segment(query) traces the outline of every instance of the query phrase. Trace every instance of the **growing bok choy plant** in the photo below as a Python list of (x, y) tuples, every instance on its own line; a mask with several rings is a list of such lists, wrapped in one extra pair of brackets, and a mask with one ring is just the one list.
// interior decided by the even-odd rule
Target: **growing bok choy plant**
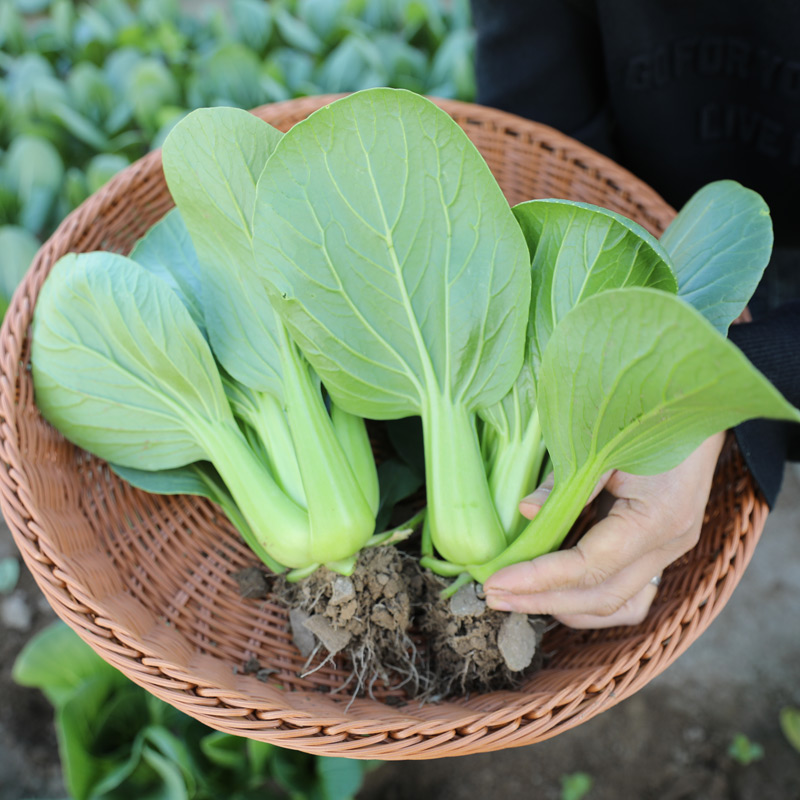
[[(376, 89), (342, 98), (296, 125), (278, 142), (258, 181), (253, 228), (257, 272), (282, 319), (337, 404), (349, 412), (381, 420), (419, 415), (423, 424), (428, 501), (423, 542), (424, 564), (440, 574), (484, 580), (500, 567), (558, 548), (603, 472), (613, 468), (650, 475), (674, 467), (709, 435), (754, 416), (800, 419), (800, 415), (720, 333), (743, 308), (764, 267), (771, 245), (771, 225), (761, 198), (731, 182), (722, 182), (689, 206), (661, 245), (638, 225), (610, 211), (567, 201), (531, 201), (511, 210), (483, 159), (456, 122), (428, 100), (399, 90)], [(556, 489), (535, 521), (522, 526), (512, 510), (537, 474), (545, 446), (554, 467)]]

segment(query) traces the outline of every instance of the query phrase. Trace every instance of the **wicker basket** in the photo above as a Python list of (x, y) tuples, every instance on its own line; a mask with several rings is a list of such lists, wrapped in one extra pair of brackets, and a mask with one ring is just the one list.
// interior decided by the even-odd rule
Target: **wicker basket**
[[(216, 729), (318, 754), (383, 759), (421, 759), (494, 750), (541, 741), (583, 722), (637, 691), (679, 656), (701, 634), (724, 605), (748, 563), (768, 512), (734, 448), (729, 445), (717, 473), (700, 545), (666, 571), (658, 597), (646, 621), (639, 626), (577, 633), (558, 626), (545, 638), (546, 666), (519, 689), (422, 705), (377, 692), (374, 698), (351, 698), (342, 687), (346, 670), (329, 666), (302, 678), (303, 659), (292, 645), (284, 609), (267, 601), (242, 600), (232, 575), (255, 560), (213, 505), (193, 497), (158, 497), (139, 492), (113, 476), (103, 462), (70, 445), (41, 418), (35, 406), (29, 368), (29, 326), (38, 292), (52, 264), (65, 252), (104, 249), (124, 251), (172, 206), (160, 166), (160, 153), (154, 152), (125, 170), (68, 217), (42, 249), (14, 297), (0, 334), (2, 454), (2, 510), (26, 562), (54, 610), (106, 660), (157, 696)], [(658, 235), (675, 213), (653, 191), (615, 164), (547, 127), (474, 105), (440, 101), (480, 148), (512, 204), (534, 197), (564, 197), (604, 205), (634, 219)], [(263, 107), (255, 113), (284, 130), (331, 98), (309, 98)], [(253, 657), (273, 672), (265, 683), (241, 669)]]

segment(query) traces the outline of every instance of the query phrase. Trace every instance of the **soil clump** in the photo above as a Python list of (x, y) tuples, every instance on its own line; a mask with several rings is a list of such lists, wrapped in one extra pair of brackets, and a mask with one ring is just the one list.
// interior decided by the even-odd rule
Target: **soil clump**
[(535, 618), (520, 614), (510, 614), (488, 608), (475, 584), (467, 584), (449, 598), (442, 598), (441, 591), (448, 584), (436, 575), (425, 573), (426, 601), (418, 622), (421, 631), (427, 635), (431, 670), (436, 676), (438, 694), (443, 696), (517, 688), (524, 676), (541, 665), (542, 659), (539, 646), (545, 625), (544, 618)]
[(363, 550), (353, 575), (346, 577), (322, 568), (294, 585), (279, 577), (272, 586), (272, 594), (288, 607), (293, 640), (312, 671), (340, 653), (352, 664), (352, 675), (347, 687), (354, 696), (363, 692), (371, 695), (376, 685), (389, 690), (402, 689), (407, 697), (425, 701), (458, 694), (516, 688), (524, 674), (541, 664), (538, 646), (545, 623), (520, 614), (492, 611), (478, 594), (475, 584), (468, 584), (450, 598), (440, 596), (448, 582), (421, 569), (418, 559), (393, 546), (379, 546)]
[(348, 657), (353, 669), (349, 690), (355, 695), (364, 691), (369, 695), (377, 682), (387, 689), (403, 689), (408, 696), (424, 695), (429, 689), (429, 674), (424, 657), (412, 636), (413, 622), (422, 595), (423, 579), (417, 560), (392, 546), (379, 546), (362, 550), (355, 572), (347, 578), (322, 567), (295, 585), (278, 580), (271, 590), (291, 608), (290, 619), (295, 644), (310, 664), (320, 651), (330, 658), (339, 653)]

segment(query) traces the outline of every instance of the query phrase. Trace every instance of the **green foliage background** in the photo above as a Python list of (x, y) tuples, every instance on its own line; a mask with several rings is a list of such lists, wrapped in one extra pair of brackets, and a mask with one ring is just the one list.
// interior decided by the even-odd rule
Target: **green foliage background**
[(66, 215), (125, 166), (161, 144), (175, 123), (195, 107), (223, 105), (247, 108), (306, 95), (355, 91), (374, 86), (399, 87), (430, 95), (468, 100), (474, 99), (473, 39), (468, 0), (241, 0), (208, 6), (203, 14), (187, 11), (178, 0), (0, 0), (0, 314), (39, 246)]
[(38, 634), (23, 648), (14, 665), (13, 676), (18, 683), (41, 689), (55, 708), (55, 723), (66, 788), (73, 800), (292, 800), (349, 800), (360, 789), (364, 773), (378, 763), (314, 756), (215, 731), (146, 692), (100, 658), (67, 625), (58, 621)]

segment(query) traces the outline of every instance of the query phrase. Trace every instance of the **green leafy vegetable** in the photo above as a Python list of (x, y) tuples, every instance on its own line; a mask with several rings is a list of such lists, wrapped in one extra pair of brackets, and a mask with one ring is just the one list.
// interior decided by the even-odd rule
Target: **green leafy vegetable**
[(594, 784), (594, 780), (591, 775), (585, 772), (575, 772), (561, 776), (561, 800), (581, 800), (588, 796)]
[(429, 529), (438, 549), (450, 558), (487, 559), (504, 547), (505, 537), (491, 501), (477, 438), (475, 412), (506, 395), (520, 368), (528, 307), (518, 299), (528, 296), (530, 276), (527, 248), (509, 207), (481, 156), (454, 121), (427, 100), (400, 90), (378, 89), (355, 94), (319, 111), (290, 130), (277, 145), (260, 178), (254, 221), (257, 269), (284, 321), (338, 405), (351, 413), (382, 419), (420, 414), (425, 432)]
[(21, 685), (40, 688), (55, 707), (55, 724), (66, 787), (73, 800), (118, 800), (122, 798), (191, 798), (195, 800), (252, 800), (274, 796), (276, 783), (297, 800), (349, 800), (357, 794), (365, 773), (377, 763), (314, 756), (283, 750), (273, 745), (211, 730), (135, 685), (99, 657), (68, 627), (59, 621), (35, 636), (25, 647), (14, 664), (13, 677)]
[[(252, 276), (250, 266), (253, 260), (251, 223), (256, 193), (256, 181), (281, 135), (278, 131), (245, 111), (227, 108), (196, 110), (175, 127), (165, 143), (163, 153), (165, 176), (196, 254), (198, 275), (191, 293), (194, 298), (191, 304), (199, 303), (215, 356), (231, 376), (248, 387), (281, 396), (282, 382), (278, 325), (266, 292)], [(172, 259), (165, 249), (165, 258)], [(180, 273), (192, 272), (181, 268)]]
[(203, 290), (200, 268), (196, 251), (179, 211), (174, 208), (148, 230), (146, 236), (139, 240), (131, 252), (130, 257), (156, 275), (165, 280), (186, 307), (196, 325), (205, 335), (205, 320), (201, 298)]
[(382, 51), (374, 40), (371, 40), (361, 33), (356, 32), (346, 37), (331, 53), (318, 72), (317, 79), (326, 92), (337, 93), (344, 91), (344, 87), (355, 85), (359, 89), (379, 86), (386, 83), (386, 72), (383, 64)]
[(674, 468), (710, 435), (752, 417), (765, 416), (800, 421), (800, 413), (725, 339), (700, 314), (675, 296), (646, 287), (608, 290), (585, 300), (565, 315), (549, 340), (540, 368), (538, 406), (544, 434), (555, 471), (555, 488), (540, 512), (501, 556), (486, 564), (470, 566), (470, 573), (482, 581), (499, 568), (549, 552), (560, 544), (602, 474), (611, 468), (638, 474), (654, 474)]
[(232, 13), (235, 27), (238, 37), (249, 47), (257, 52), (265, 49), (271, 37), (273, 26), (273, 17), (271, 5), (257, 0), (234, 0), (232, 7)]
[[(799, 413), (767, 382), (732, 344), (716, 335), (709, 323), (675, 297), (649, 289), (632, 288), (603, 293), (576, 307), (554, 336), (543, 361), (540, 405), (546, 435), (557, 478), (587, 459), (603, 458), (600, 473), (612, 467), (639, 474), (653, 474), (672, 469), (715, 431), (731, 427), (752, 415), (799, 420)], [(555, 413), (565, 401), (570, 413)], [(591, 427), (581, 424), (591, 418)]]
[(108, 686), (121, 684), (125, 681), (121, 674), (100, 657), (65, 624), (58, 622), (37, 633), (25, 646), (15, 660), (12, 671), (14, 681), (23, 686), (40, 688), (52, 704), (58, 706), (64, 703), (75, 688), (86, 681), (100, 679)]
[(109, 154), (101, 154), (94, 157), (87, 166), (86, 175), (88, 192), (93, 193), (99, 189), (104, 185), (121, 170), (128, 166), (129, 162), (125, 156)]
[(260, 61), (256, 53), (238, 42), (226, 42), (198, 58), (196, 71), (188, 87), (188, 98), (191, 105), (197, 107), (208, 105), (233, 105), (243, 108), (256, 107), (269, 99), (261, 83), (260, 78), (262, 70)]
[(728, 749), (728, 755), (739, 764), (743, 766), (747, 766), (756, 761), (761, 760), (764, 756), (764, 749), (762, 745), (749, 739), (749, 737), (742, 733), (738, 733), (732, 741)]
[(3, 257), (3, 265), (0, 271), (0, 321), (4, 315), (16, 287), (29, 268), (39, 248), (39, 244), (36, 238), (27, 230), (19, 226), (0, 226), (0, 251)]
[(45, 116), (55, 122), (79, 141), (101, 152), (114, 149), (112, 142), (101, 129), (85, 117), (68, 105), (56, 103), (49, 108)]
[(785, 737), (791, 746), (800, 754), (800, 708), (788, 706), (781, 709), (779, 717), (779, 721), (780, 727)]
[[(205, 457), (194, 431), (184, 423), (184, 413), (198, 420), (198, 430), (214, 422), (235, 427), (211, 352), (184, 307), (164, 283), (125, 258), (107, 252), (65, 256), (53, 270), (40, 296), (34, 321), (33, 369), (39, 407), (46, 416), (59, 421), (62, 430), (82, 446), (123, 465), (146, 469), (173, 468)], [(86, 377), (94, 376), (94, 397), (86, 391)], [(69, 315), (66, 297), (83, 313)], [(140, 431), (149, 430), (148, 438), (142, 439)], [(72, 360), (63, 358), (62, 352), (68, 352)], [(73, 422), (71, 413), (81, 414)]]
[(519, 500), (535, 489), (541, 471), (545, 448), (536, 402), (536, 382), (543, 351), (550, 337), (563, 316), (581, 301), (601, 291), (626, 286), (648, 286), (671, 292), (677, 291), (677, 284), (667, 255), (655, 239), (640, 226), (619, 214), (588, 204), (549, 199), (522, 203), (513, 209), (527, 241), (531, 256), (532, 288), (525, 361), (512, 391), (498, 404), (481, 412), (486, 424), (482, 441), (493, 497), (508, 537), (512, 540), (526, 522), (518, 510)]
[(15, 589), (19, 578), (20, 570), (19, 561), (13, 557), (0, 558), (0, 595), (10, 594)]
[(726, 334), (730, 324), (743, 310), (755, 290), (770, 259), (773, 237), (769, 211), (763, 199), (757, 193), (727, 179), (711, 183), (699, 190), (684, 206), (664, 233), (661, 242), (673, 260), (680, 287), (679, 294), (705, 315), (721, 333)]
[(667, 254), (655, 238), (634, 222), (614, 212), (595, 206), (563, 200), (535, 200), (515, 206), (514, 212), (526, 237), (532, 258), (532, 283), (529, 340), (533, 368), (536, 373), (548, 340), (563, 316), (583, 300), (604, 290), (629, 286), (646, 286), (674, 293), (678, 287)]
[(520, 499), (531, 493), (537, 486), (546, 452), (538, 411), (536, 407), (536, 388), (532, 370), (527, 357), (512, 389), (500, 402), (481, 410), (481, 417), (485, 421), (480, 433), (481, 448), (488, 475), (492, 497), (507, 538), (512, 541), (525, 521), (518, 509)]
[(15, 149), (15, 161), (33, 170), (41, 160), (30, 156), (28, 145), (18, 150), (29, 137), (48, 142), (64, 166), (47, 170), (49, 180), (31, 192), (6, 179), (8, 159), (0, 167), (0, 223), (26, 227), (42, 242), (65, 216), (88, 197), (86, 173), (92, 167), (89, 182), (94, 189), (105, 183), (115, 170), (162, 145), (173, 125), (194, 107), (228, 105), (248, 108), (297, 96), (350, 91), (383, 84), (469, 100), (475, 95), (472, 62), (473, 45), (467, 0), (458, 0), (440, 9), (438, 2), (394, 2), (387, 4), (347, 0), (284, 0), (272, 4), (258, 0), (235, 0), (228, 16), (220, 10), (206, 14), (178, 2), (109, 0), (77, 4), (70, 0), (10, 0), (0, 3), (0, 155)]
[(251, 449), (233, 417), (210, 348), (183, 305), (165, 283), (126, 257), (105, 252), (66, 256), (55, 266), (40, 295), (34, 320), (32, 364), (39, 408), (67, 437), (89, 451), (122, 466), (153, 470), (176, 468), (202, 459), (213, 462), (260, 543), (278, 562), (294, 567), (339, 560), (354, 551), (347, 536), (319, 551), (310, 534), (306, 513), (279, 490), (265, 465)]
[(114, 104), (114, 95), (112, 87), (102, 69), (91, 62), (81, 62), (72, 69), (66, 79), (70, 98), (74, 110), (96, 123), (100, 123), (110, 112)]
[(158, 129), (157, 116), (159, 111), (164, 105), (176, 105), (180, 99), (180, 89), (178, 83), (167, 67), (159, 59), (149, 58), (138, 62), (128, 78), (126, 99), (133, 108), (134, 117), (144, 129), (154, 132)]
[(225, 370), (242, 386), (229, 388), (240, 414), (260, 436), (275, 475), (307, 509), (312, 538), (319, 543), (331, 540), (361, 541), (345, 556), (354, 556), (373, 533), (378, 502), (378, 476), (363, 421), (337, 407), (329, 414), (318, 382), (275, 313), (263, 286), (253, 273), (254, 262), (252, 220), (256, 202), (256, 180), (280, 138), (279, 132), (250, 114), (236, 109), (211, 109), (195, 111), (177, 126), (164, 145), (164, 169), (170, 189), (195, 246), (202, 276), (204, 317), (214, 352)]
[(433, 83), (431, 91), (432, 96), (448, 97), (473, 96), (476, 90), (472, 53), (474, 34), (471, 30), (453, 30), (444, 40), (435, 57), (432, 67), (431, 79)]
[(323, 48), (323, 43), (305, 22), (289, 13), (287, 9), (278, 6), (274, 14), (274, 22), (287, 44), (294, 48), (314, 54), (320, 52)]
[(18, 193), (21, 203), (20, 221), (24, 227), (33, 233), (39, 232), (43, 227), (54, 203), (64, 172), (63, 162), (56, 148), (46, 139), (39, 136), (28, 135), (16, 137), (5, 156), (5, 161), (11, 187)]

